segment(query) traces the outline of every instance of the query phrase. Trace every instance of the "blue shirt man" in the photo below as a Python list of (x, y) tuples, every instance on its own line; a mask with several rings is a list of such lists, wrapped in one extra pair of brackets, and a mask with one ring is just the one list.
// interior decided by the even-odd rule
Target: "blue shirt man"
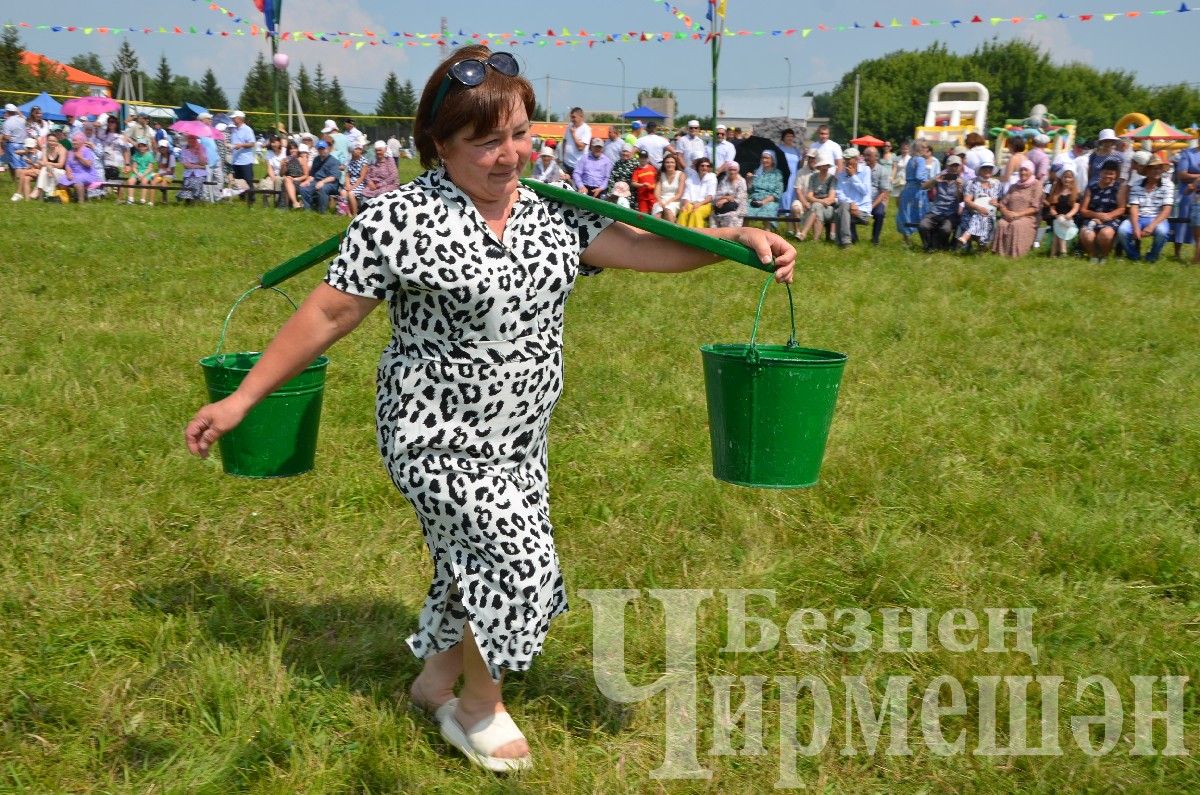
[(600, 138), (592, 138), (588, 154), (576, 161), (573, 176), (574, 183), (578, 191), (598, 197), (605, 191), (614, 164), (602, 154), (604, 143)]
[(253, 129), (247, 124), (241, 111), (234, 111), (232, 118), (234, 127), (230, 135), (230, 143), (232, 151), (232, 165), (237, 166), (252, 166), (255, 162), (255, 150), (257, 143)]
[(869, 169), (862, 168), (859, 159), (860, 152), (853, 146), (841, 152), (843, 164), (837, 173), (836, 184), (837, 205), (835, 214), (839, 245), (844, 248), (854, 242), (855, 235), (853, 229), (854, 224), (866, 224), (871, 218), (871, 206), (873, 197), (872, 176)]

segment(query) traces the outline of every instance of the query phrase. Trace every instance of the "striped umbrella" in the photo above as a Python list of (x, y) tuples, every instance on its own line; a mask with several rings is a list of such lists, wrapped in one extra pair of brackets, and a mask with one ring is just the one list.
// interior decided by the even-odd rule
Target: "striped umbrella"
[(1124, 135), (1126, 138), (1146, 140), (1190, 140), (1193, 136), (1181, 131), (1162, 121), (1156, 119), (1148, 124)]

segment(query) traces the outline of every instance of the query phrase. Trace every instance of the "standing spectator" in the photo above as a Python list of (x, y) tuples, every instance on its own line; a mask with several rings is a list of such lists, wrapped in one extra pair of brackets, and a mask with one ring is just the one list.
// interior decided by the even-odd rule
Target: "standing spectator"
[(848, 248), (855, 240), (854, 226), (866, 224), (871, 220), (872, 194), (872, 176), (869, 170), (861, 167), (859, 150), (850, 146), (842, 152), (842, 165), (838, 173), (836, 186), (837, 202), (835, 220), (838, 236), (838, 243), (841, 248)]
[(1141, 184), (1130, 188), (1128, 202), (1128, 218), (1121, 223), (1117, 233), (1127, 257), (1132, 261), (1141, 261), (1141, 240), (1148, 235), (1154, 237), (1151, 249), (1145, 260), (1150, 263), (1157, 262), (1160, 253), (1167, 241), (1169, 229), (1166, 219), (1170, 217), (1174, 201), (1174, 188), (1172, 183), (1163, 177), (1169, 165), (1161, 160), (1154, 160), (1144, 168), (1145, 179)]
[(705, 156), (706, 148), (704, 140), (700, 135), (700, 126), (697, 118), (688, 121), (686, 133), (678, 140), (677, 150), (683, 157), (686, 173), (694, 173), (694, 161)]
[(723, 179), (730, 163), (735, 162), (736, 148), (727, 138), (728, 133), (726, 125), (718, 124), (715, 130), (715, 135), (717, 139), (717, 144), (715, 148), (716, 159), (714, 163), (714, 171), (719, 181)]
[(652, 208), (652, 214), (656, 217), (661, 217), (670, 222), (674, 222), (683, 196), (685, 179), (679, 156), (672, 153), (665, 153), (655, 189), (655, 202)]
[[(14, 184), (18, 181), (17, 171), (26, 167), (26, 162), (17, 152), (23, 149), (23, 142), (27, 136), (26, 119), (15, 104), (9, 103), (5, 105), (5, 117), (2, 128), (3, 154), (3, 163), (7, 165)], [(13, 194), (13, 201), (20, 200), (20, 192)]]
[(837, 200), (836, 175), (832, 172), (833, 162), (827, 155), (819, 157), (816, 162), (815, 171), (809, 175), (805, 187), (807, 208), (801, 222), (797, 238), (801, 242), (807, 239), (807, 235), (811, 232), (815, 238), (824, 231), (828, 237), (828, 225), (833, 222)]
[(299, 191), (302, 202), (308, 209), (314, 209), (319, 213), (323, 213), (327, 210), (330, 197), (336, 196), (339, 190), (340, 162), (330, 154), (329, 144), (324, 139), (317, 141), (317, 155), (311, 162), (308, 175), (310, 179)]
[(1180, 154), (1175, 166), (1174, 181), (1178, 192), (1174, 205), (1178, 215), (1182, 220), (1174, 231), (1173, 240), (1175, 258), (1180, 258), (1182, 244), (1192, 243), (1200, 255), (1200, 240), (1189, 227), (1189, 220), (1193, 213), (1193, 208), (1197, 206), (1196, 195), (1200, 188), (1200, 139), (1192, 141), (1191, 147)]
[[(788, 167), (788, 175), (783, 194), (787, 201), (781, 201), (781, 210), (789, 208), (795, 197), (795, 188), (797, 184), (803, 185), (803, 182), (799, 180), (802, 163), (802, 152), (796, 145), (796, 136), (793, 129), (788, 128), (781, 133), (780, 142), (777, 147), (784, 156), (784, 160)], [(805, 151), (803, 160), (807, 159)]]
[[(149, 140), (154, 132), (149, 123), (149, 116), (144, 112), (139, 112), (129, 119), (124, 134), (130, 148), (125, 151), (125, 164), (128, 171), (132, 165), (132, 156), (136, 141), (140, 139)], [(207, 114), (211, 125), (211, 114)], [(202, 114), (197, 118), (202, 118), (206, 114)], [(75, 121), (80, 124), (80, 119)]]
[(1102, 129), (1098, 136), (1095, 149), (1091, 155), (1088, 162), (1089, 186), (1096, 183), (1099, 179), (1102, 169), (1107, 162), (1114, 162), (1121, 169), (1123, 162), (1121, 155), (1116, 149), (1116, 145), (1120, 142), (1113, 129)]
[(927, 211), (927, 192), (923, 187), (924, 183), (933, 177), (937, 171), (936, 161), (933, 157), (928, 143), (922, 139), (917, 139), (912, 146), (913, 152), (905, 167), (904, 186), (900, 196), (896, 220), (898, 230), (907, 244), (910, 236), (918, 231), (919, 226)]
[(639, 121), (633, 121), (630, 126), (630, 131), (622, 136), (623, 140), (633, 146), (636, 152), (638, 145), (638, 139), (643, 133), (643, 124)]
[(728, 164), (725, 179), (718, 181), (711, 219), (715, 227), (720, 228), (739, 227), (743, 225), (743, 218), (747, 206), (748, 188), (745, 180), (740, 174), (740, 167), (735, 159)]
[(1073, 170), (1068, 169), (1061, 172), (1055, 181), (1052, 189), (1045, 202), (1044, 217), (1050, 226), (1053, 237), (1050, 256), (1061, 257), (1067, 253), (1068, 241), (1056, 233), (1055, 224), (1060, 219), (1067, 219), (1074, 227), (1076, 216), (1080, 208), (1080, 194)]
[(1034, 166), (1034, 173), (1039, 181), (1045, 184), (1049, 176), (1050, 166), (1050, 158), (1045, 149), (1051, 141), (1045, 133), (1037, 133), (1032, 140), (1032, 144), (1026, 156)]
[(1084, 143), (1077, 139), (1070, 149), (1065, 149), (1057, 154), (1051, 162), (1050, 173), (1052, 178), (1057, 178), (1065, 169), (1075, 172), (1076, 182), (1082, 192), (1088, 184), (1087, 171), (1087, 159), (1085, 155)]
[(633, 148), (623, 141), (619, 141), (620, 147), (617, 159), (614, 163), (608, 181), (607, 189), (610, 193), (617, 182), (625, 182), (627, 186), (631, 184), (633, 172), (637, 167), (637, 162), (633, 156)]
[(751, 176), (750, 188), (748, 192), (748, 208), (746, 212), (746, 218), (775, 218), (779, 213), (779, 203), (784, 186), (782, 174), (776, 165), (774, 152), (768, 148), (761, 153), (759, 167)]
[(994, 236), (996, 206), (1001, 190), (1001, 182), (993, 176), (995, 171), (994, 157), (989, 150), (987, 158), (977, 162), (975, 179), (968, 183), (964, 191), (963, 211), (956, 248), (962, 251), (969, 251), (972, 239), (983, 249), (988, 249)]
[(256, 137), (252, 128), (246, 123), (244, 111), (235, 110), (230, 114), (234, 126), (230, 134), (230, 143), (233, 174), (234, 178), (246, 182), (246, 199), (249, 204), (253, 205), (255, 181), (254, 176), (255, 152), (257, 145)]
[(830, 138), (830, 130), (828, 126), (823, 124), (818, 127), (816, 140), (809, 146), (809, 151), (816, 151), (818, 161), (822, 154), (826, 154), (835, 165), (836, 172), (840, 173), (842, 169), (842, 147)]
[(880, 236), (885, 220), (887, 205), (890, 197), (891, 185), (890, 177), (891, 171), (890, 167), (881, 162), (876, 147), (870, 146), (863, 150), (863, 156), (865, 164), (871, 175), (873, 197), (871, 206), (872, 226), (872, 245), (878, 245), (880, 241)]
[(1104, 163), (1096, 180), (1085, 190), (1078, 216), (1081, 220), (1080, 246), (1089, 257), (1090, 264), (1099, 264), (1107, 258), (1114, 245), (1117, 231), (1126, 212), (1127, 200), (1127, 190), (1123, 181), (1119, 179), (1120, 164), (1114, 160)]
[(1010, 186), (1019, 181), (1020, 177), (1019, 173), (1021, 168), (1025, 163), (1030, 162), (1031, 167), (1030, 171), (1036, 177), (1036, 171), (1025, 152), (1026, 148), (1025, 138), (1018, 134), (1012, 134), (1007, 137), (1006, 144), (1009, 154), (1001, 176), (1001, 181)]
[(182, 201), (188, 205), (204, 198), (205, 182), (208, 171), (207, 153), (199, 138), (194, 135), (186, 135), (185, 143), (180, 152), (180, 162), (183, 168), (182, 187), (176, 194), (176, 201)]
[(601, 197), (608, 187), (608, 179), (614, 164), (603, 153), (604, 142), (599, 138), (592, 138), (588, 154), (576, 161), (573, 173), (573, 181), (577, 191), (597, 198)]
[[(121, 178), (128, 156), (128, 151), (131, 147), (129, 142), (119, 131), (119, 119), (114, 115), (106, 117), (104, 129), (98, 137), (102, 145), (104, 154), (103, 158), (105, 177), (107, 181), (116, 181)], [(120, 200), (120, 188), (117, 195), (118, 201)]]
[(639, 148), (647, 151), (650, 164), (657, 170), (661, 170), (664, 155), (670, 144), (666, 138), (658, 134), (658, 122), (651, 121), (646, 124), (646, 134), (637, 139)]
[(402, 148), (401, 143), (394, 133), (393, 135), (387, 139), (386, 144), (387, 155), (397, 164), (400, 157)]
[(892, 183), (892, 197), (898, 200), (902, 193), (906, 182), (906, 168), (911, 159), (910, 149), (910, 145), (907, 141), (901, 143), (899, 149), (898, 153), (893, 162)]
[(946, 158), (944, 170), (936, 176), (926, 181), (922, 187), (927, 190), (932, 191), (933, 195), (929, 202), (927, 213), (919, 224), (919, 229), (925, 253), (949, 247), (952, 236), (959, 225), (960, 215), (960, 207), (964, 194), (964, 181), (960, 175), (961, 167), (961, 158), (957, 155), (952, 155)]
[[(158, 147), (158, 143), (164, 140), (170, 141), (170, 137), (168, 133), (162, 126), (161, 122), (157, 118), (150, 121), (151, 126), (152, 142), (156, 150)], [(97, 119), (97, 125), (102, 124), (101, 120)]]
[(33, 137), (38, 143), (38, 147), (44, 147), (45, 143), (45, 137), (50, 131), (52, 127), (49, 121), (44, 118), (43, 113), (40, 107), (35, 105), (31, 107), (29, 116), (26, 121), (27, 137)]
[(367, 163), (364, 153), (364, 147), (359, 143), (355, 143), (352, 148), (352, 156), (350, 161), (346, 166), (346, 185), (342, 192), (342, 196), (346, 202), (351, 216), (357, 216), (359, 209), (359, 203), (365, 183)]
[(543, 146), (540, 151), (538, 159), (534, 162), (532, 171), (531, 178), (544, 183), (558, 182), (564, 179), (560, 166), (554, 158), (554, 150), (547, 146)]
[(1121, 178), (1129, 182), (1132, 190), (1131, 176), (1132, 164), (1132, 160), (1134, 152), (1131, 141), (1125, 138), (1121, 138), (1115, 145), (1115, 151), (1121, 162)]
[[(971, 132), (965, 137), (964, 141), (966, 152), (962, 154), (964, 179), (968, 183), (974, 180), (980, 164), (988, 160), (994, 164), (994, 155), (988, 147), (986, 138), (977, 132)], [(968, 179), (966, 172), (971, 171)]]
[(564, 139), (561, 146), (561, 154), (563, 170), (569, 177), (573, 177), (576, 164), (585, 154), (589, 147), (589, 142), (592, 138), (590, 126), (585, 123), (582, 108), (575, 107), (570, 110), (569, 118), (570, 122), (565, 131)]
[[(219, 201), (221, 188), (223, 185), (224, 171), (221, 164), (220, 152), (215, 137), (204, 136), (199, 139), (205, 151), (207, 172), (205, 180), (205, 200), (211, 202)], [(214, 129), (212, 112), (204, 111), (197, 115), (197, 120)]]
[(348, 146), (351, 151), (356, 145), (365, 152), (367, 147), (367, 136), (361, 130), (357, 128), (355, 120), (351, 118), (345, 118), (342, 120), (343, 126), (343, 133), (348, 140)]
[(320, 135), (325, 139), (329, 150), (329, 154), (338, 161), (339, 168), (347, 163), (351, 156), (351, 139), (340, 131), (335, 121), (331, 119), (326, 119)]
[(377, 141), (373, 144), (376, 155), (376, 161), (368, 166), (366, 179), (362, 194), (364, 201), (375, 198), (387, 192), (398, 189), (400, 185), (396, 163), (389, 158), (382, 156), (381, 150), (386, 148), (386, 144), (382, 141)]
[(607, 139), (604, 144), (603, 153), (614, 165), (618, 163), (621, 158), (621, 153), (625, 144), (620, 137), (619, 131), (615, 124), (610, 124), (607, 133)]
[(150, 194), (148, 187), (154, 184), (157, 172), (156, 158), (154, 153), (150, 151), (148, 138), (141, 138), (136, 141), (132, 160), (131, 171), (128, 183), (130, 187), (127, 204), (134, 204), (134, 191), (133, 186), (142, 186), (140, 204), (153, 206), (153, 200), (147, 201), (147, 198)]
[(1032, 247), (1037, 231), (1039, 214), (1044, 196), (1040, 183), (1035, 176), (1032, 164), (1023, 158), (1014, 181), (997, 204), (999, 216), (996, 225), (993, 250), (1002, 256), (1018, 258), (1024, 256)]
[(878, 161), (888, 169), (888, 179), (889, 185), (893, 183), (895, 172), (896, 155), (890, 142), (886, 142), (882, 145)]
[(639, 149), (638, 154), (637, 166), (632, 173), (630, 183), (636, 194), (637, 200), (637, 208), (640, 212), (648, 214), (652, 212), (655, 201), (655, 189), (658, 173), (657, 169), (649, 162), (649, 153), (644, 149)]
[(712, 172), (711, 160), (702, 156), (695, 160), (693, 172), (686, 176), (684, 194), (679, 213), (679, 222), (681, 226), (696, 228), (705, 228), (712, 212), (717, 183), (716, 177)]

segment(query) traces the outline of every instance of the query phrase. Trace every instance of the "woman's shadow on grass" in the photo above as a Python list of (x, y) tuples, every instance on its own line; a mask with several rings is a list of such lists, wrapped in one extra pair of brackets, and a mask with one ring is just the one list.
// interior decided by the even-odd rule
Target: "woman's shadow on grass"
[[(219, 574), (206, 573), (188, 579), (141, 585), (131, 597), (136, 609), (168, 615), (195, 615), (204, 635), (219, 644), (252, 652), (283, 639), (282, 659), (289, 671), (332, 688), (343, 688), (373, 698), (385, 708), (407, 707), (407, 688), (420, 669), (422, 662), (413, 655), (404, 640), (416, 625), (416, 616), (399, 602), (379, 599), (335, 598), (313, 603), (299, 603), (280, 598), (254, 582), (236, 581)], [(608, 700), (596, 689), (590, 668), (567, 663), (560, 658), (540, 660), (530, 671), (506, 674), (505, 702), (517, 713), (525, 702), (536, 702), (548, 717), (580, 737), (618, 733), (628, 725), (629, 709)]]

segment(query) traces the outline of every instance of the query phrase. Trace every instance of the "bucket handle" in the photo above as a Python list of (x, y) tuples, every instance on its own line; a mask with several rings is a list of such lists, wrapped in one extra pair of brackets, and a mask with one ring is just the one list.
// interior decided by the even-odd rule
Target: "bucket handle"
[(273, 286), (256, 285), (245, 292), (237, 299), (229, 311), (224, 321), (221, 332), (217, 348), (214, 356), (221, 357), (229, 325), (235, 311), (242, 302), (253, 293), (258, 290), (265, 289), (278, 293), (288, 300), (294, 310), (298, 310), (296, 303), (283, 291)]
[[(774, 279), (774, 274), (768, 276), (761, 290), (756, 312), (749, 348), (747, 352), (747, 359), (752, 363), (756, 363), (760, 360), (756, 345), (756, 340), (763, 308), (767, 292)], [(791, 332), (787, 344), (788, 349), (799, 346), (796, 336), (796, 327), (793, 298), (789, 284), (783, 284), (787, 289), (791, 326)]]

